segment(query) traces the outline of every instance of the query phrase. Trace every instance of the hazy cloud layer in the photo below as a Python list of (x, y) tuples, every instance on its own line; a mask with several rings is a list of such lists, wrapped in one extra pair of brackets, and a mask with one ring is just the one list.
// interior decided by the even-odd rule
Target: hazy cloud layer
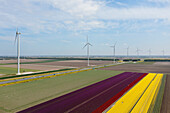
[[(83, 30), (102, 29), (113, 28), (118, 27), (117, 24), (122, 24), (123, 21), (129, 20), (133, 21), (134, 20), (149, 20), (160, 19), (166, 21), (170, 21), (170, 7), (166, 6), (167, 7), (155, 7), (141, 6), (136, 6), (120, 7), (122, 8), (108, 6), (108, 1), (83, 0), (35, 0), (37, 1), (31, 0), (22, 0), (24, 1), (16, 0), (4, 0), (6, 1), (1, 0), (0, 11), (0, 29), (7, 28), (12, 28), (21, 27), (34, 32), (35, 33), (44, 32), (48, 33), (51, 32), (59, 30), (57, 29), (74, 30), (72, 31)], [(148, 0), (148, 2), (169, 2), (169, 0)], [(115, 3), (121, 5), (126, 5), (123, 3), (119, 2), (115, 0), (109, 4)]]

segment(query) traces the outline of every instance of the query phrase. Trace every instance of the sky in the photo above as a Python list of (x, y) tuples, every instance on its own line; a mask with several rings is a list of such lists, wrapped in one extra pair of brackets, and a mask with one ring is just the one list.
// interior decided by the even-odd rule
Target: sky
[(0, 0), (0, 56), (17, 56), (17, 45), (14, 43), (16, 31), (16, 27), (21, 33), (20, 37), (21, 41), (21, 55), (24, 56), (53, 55), (86, 55), (86, 49), (82, 49), (86, 42), (86, 37), (88, 36), (90, 44), (94, 45), (90, 47), (90, 55), (112, 55), (112, 50), (111, 46), (116, 42), (116, 55), (126, 55), (126, 48), (129, 47), (129, 55), (136, 55), (136, 50), (138, 47), (141, 51), (138, 53), (141, 55), (149, 55), (148, 50), (151, 49), (151, 55), (162, 55), (164, 50), (166, 55), (170, 55), (170, 0)]

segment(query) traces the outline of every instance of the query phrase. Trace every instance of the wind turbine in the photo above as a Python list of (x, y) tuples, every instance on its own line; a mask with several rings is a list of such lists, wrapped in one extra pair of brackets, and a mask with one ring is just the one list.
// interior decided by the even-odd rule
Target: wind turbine
[(142, 51), (138, 48), (137, 47), (136, 52), (139, 59), (139, 51)]
[(129, 55), (129, 46), (125, 49), (127, 49), (127, 58)]
[(20, 75), (20, 40), (19, 35), (22, 33), (18, 32), (18, 27), (16, 30), (15, 42), (15, 44), (17, 39), (17, 55), (18, 61), (17, 59), (18, 65), (18, 73), (16, 74)]
[(116, 43), (112, 46), (109, 47), (113, 48), (113, 55), (114, 59), (113, 57), (114, 61), (115, 64), (115, 56), (116, 44), (118, 42), (114, 42)]
[(87, 42), (83, 48), (85, 48), (87, 45), (87, 56), (88, 62), (87, 66), (91, 66), (89, 64), (89, 46), (93, 46), (88, 42), (88, 35), (87, 37)]
[(164, 48), (162, 51), (163, 55), (164, 58), (165, 51)]
[(149, 56), (150, 58), (151, 55), (151, 49), (148, 50)]

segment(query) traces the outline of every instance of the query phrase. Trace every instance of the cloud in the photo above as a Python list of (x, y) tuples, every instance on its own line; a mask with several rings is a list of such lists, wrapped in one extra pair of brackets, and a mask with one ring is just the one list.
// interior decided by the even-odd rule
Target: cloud
[(159, 8), (145, 7), (140, 7), (124, 8), (118, 8), (104, 7), (106, 8), (102, 11), (99, 11), (102, 13), (98, 13), (98, 18), (108, 20), (125, 20), (136, 19), (140, 20), (157, 19), (166, 19), (170, 20), (170, 12), (169, 14), (170, 7), (163, 8)]
[(121, 6), (126, 6), (128, 5), (121, 2), (117, 2), (115, 3)]
[(10, 41), (14, 41), (14, 37), (10, 36), (0, 36), (0, 40), (5, 40)]
[(47, 2), (47, 3), (55, 8), (67, 13), (72, 14), (70, 15), (82, 18), (86, 16), (90, 16), (96, 13), (96, 12), (100, 6), (100, 2), (95, 1), (91, 0), (46, 0), (43, 2)]
[[(107, 1), (95, 0), (35, 0), (37, 1), (31, 0), (22, 0), (24, 1), (16, 0), (5, 0), (7, 1), (0, 0), (1, 5), (0, 10), (0, 29), (5, 28), (9, 29), (18, 27), (23, 28), (27, 31), (27, 35), (31, 33), (38, 34), (42, 32), (47, 33), (51, 33), (55, 32), (59, 30), (67, 30), (76, 32), (79, 31), (87, 31), (99, 29), (104, 29), (108, 30), (109, 29), (120, 28), (121, 24), (125, 24), (129, 21), (133, 21), (126, 26), (128, 26), (133, 23), (134, 20), (156, 20), (163, 19), (166, 25), (170, 20), (170, 12), (169, 14), (170, 7), (155, 7), (143, 6), (123, 7), (125, 4), (121, 2), (111, 1), (123, 6), (117, 8), (109, 6)], [(158, 2), (162, 0), (149, 0), (149, 2)], [(170, 0), (163, 0), (167, 2)], [(132, 27), (136, 29), (135, 25)], [(158, 23), (159, 25), (159, 20)]]
[(63, 42), (69, 44), (67, 43), (71, 43), (71, 41), (67, 40), (60, 40)]
[(170, 0), (148, 0), (149, 2), (153, 2), (162, 3), (170, 3)]

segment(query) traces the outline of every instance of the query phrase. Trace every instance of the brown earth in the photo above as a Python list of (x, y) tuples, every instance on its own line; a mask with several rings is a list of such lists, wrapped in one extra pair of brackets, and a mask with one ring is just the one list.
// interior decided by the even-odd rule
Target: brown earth
[[(34, 62), (41, 61), (50, 60), (48, 59), (21, 59), (21, 62)], [(0, 60), (0, 64), (3, 63), (1, 64), (8, 63), (17, 63), (17, 59), (13, 59), (9, 60)]]
[[(61, 66), (56, 66), (48, 65), (34, 64), (21, 64), (21, 66), (20, 64), (21, 68), (25, 69), (29, 69), (40, 70), (44, 70), (42, 71), (49, 70), (55, 70), (67, 68), (73, 68), (75, 67)], [(11, 65), (1, 65), (1, 67), (8, 67), (17, 68), (17, 65), (13, 65), (15, 64)]]
[[(45, 65), (58, 66), (63, 66), (74, 67), (78, 67), (76, 68), (81, 67), (87, 67), (87, 61), (85, 60), (69, 60), (67, 61), (59, 61), (53, 62), (41, 63), (41, 65)], [(90, 65), (93, 66), (98, 65), (109, 64), (113, 62), (111, 61), (100, 61), (90, 60)]]
[[(87, 61), (83, 60), (69, 60), (65, 61), (59, 61), (51, 62), (43, 63), (25, 64), (21, 64), (21, 68), (25, 69), (29, 69), (42, 70), (54, 70), (68, 68), (76, 68), (87, 67)], [(91, 66), (100, 65), (112, 63), (112, 61), (92, 61), (94, 60), (90, 61), (90, 64)], [(9, 65), (0, 65), (2, 67), (10, 67), (17, 68), (17, 65), (13, 64)]]
[(148, 72), (153, 73), (170, 73), (170, 62), (157, 62), (155, 63), (151, 64), (153, 63), (148, 64), (138, 63), (134, 64), (136, 63), (132, 64), (123, 64), (110, 67), (102, 68), (102, 70), (109, 70), (124, 71), (132, 71), (139, 72), (150, 73)]
[(159, 113), (170, 113), (170, 74), (168, 75), (167, 76), (166, 81), (164, 94), (161, 108), (161, 112)]

